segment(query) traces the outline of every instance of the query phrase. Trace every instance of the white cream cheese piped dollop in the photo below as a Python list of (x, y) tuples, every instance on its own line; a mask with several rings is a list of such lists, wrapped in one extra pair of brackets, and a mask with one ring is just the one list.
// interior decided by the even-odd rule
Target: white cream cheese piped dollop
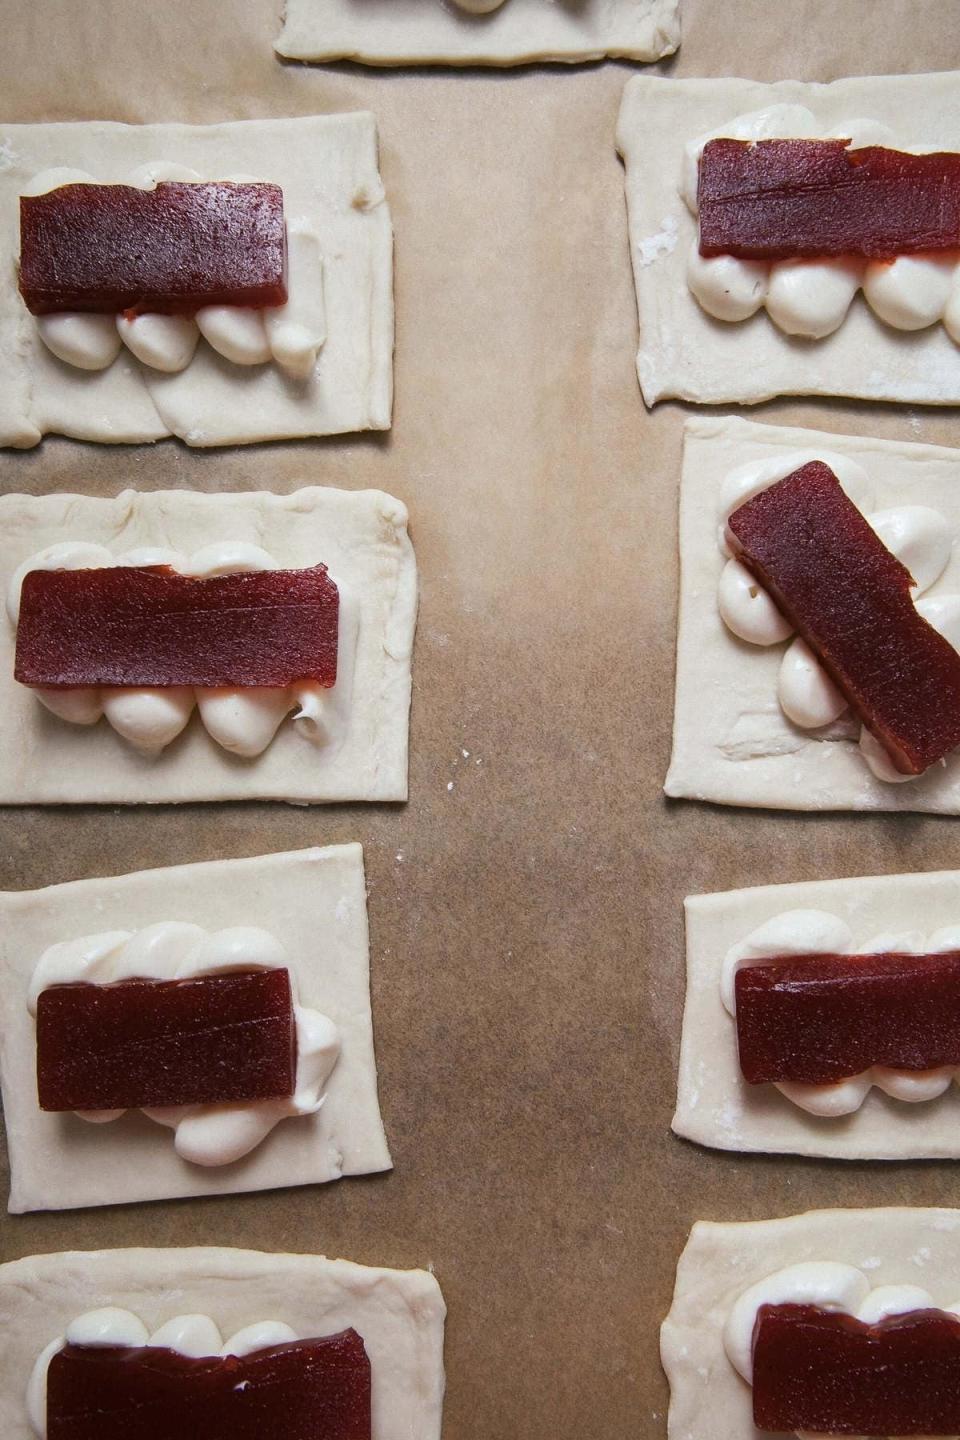
[[(165, 373), (178, 373), (190, 364), (202, 335), (213, 350), (237, 366), (261, 365), (272, 360), (294, 380), (309, 379), (326, 338), (323, 261), (318, 238), (307, 220), (296, 218), (287, 220), (287, 301), (283, 306), (260, 309), (238, 306), (202, 307), (193, 318), (149, 313), (133, 317), (69, 312), (33, 317), (44, 345), (63, 362), (75, 368), (98, 372), (111, 366), (124, 345), (144, 366)], [(203, 177), (193, 169), (171, 162), (152, 161), (133, 170), (125, 183), (148, 190), (163, 182), (200, 183)], [(99, 183), (87, 171), (58, 167), (35, 174), (22, 188), (23, 196), (37, 196), (68, 184)], [(255, 183), (255, 176), (237, 175), (216, 178), (237, 183)]]
[[(701, 257), (697, 236), (688, 255), (687, 285), (703, 309), (716, 319), (733, 324), (747, 319), (764, 307), (773, 323), (788, 335), (821, 340), (840, 328), (859, 289), (878, 318), (895, 329), (913, 331), (941, 322), (951, 338), (960, 344), (960, 264), (955, 257), (935, 252), (902, 256), (889, 263), (846, 258), (789, 259), (773, 262), (746, 260), (731, 256)], [(710, 139), (725, 138), (753, 141), (768, 139), (849, 139), (854, 149), (877, 144), (919, 154), (928, 147), (898, 145), (891, 129), (875, 121), (856, 118), (825, 131), (808, 108), (794, 105), (776, 105), (740, 116), (686, 144), (680, 192), (692, 215), (697, 216), (698, 169), (703, 147)]]
[[(308, 741), (319, 746), (332, 744), (344, 731), (352, 692), (358, 618), (352, 596), (338, 582), (339, 600), (337, 684), (326, 689), (308, 678), (285, 687), (36, 687), (33, 692), (44, 707), (69, 724), (94, 725), (103, 717), (128, 744), (147, 757), (156, 757), (187, 727), (195, 707), (209, 736), (226, 751), (243, 758), (256, 758), (271, 744), (283, 720), (294, 711), (293, 726)], [(139, 547), (116, 556), (103, 545), (73, 540), (52, 545), (25, 560), (14, 572), (7, 592), (7, 613), (16, 628), (23, 578), (32, 570), (86, 569), (107, 566), (169, 565), (179, 573), (198, 579), (279, 568), (274, 557), (262, 547), (239, 541), (223, 541), (207, 545), (188, 555), (166, 547)]]
[[(851, 926), (832, 913), (810, 909), (796, 909), (775, 915), (728, 950), (721, 965), (720, 990), (722, 1003), (731, 1017), (736, 1018), (736, 974), (746, 966), (790, 960), (818, 954), (856, 955), (884, 953), (936, 954), (960, 949), (960, 925), (941, 928), (927, 936), (920, 932), (875, 935), (868, 943), (855, 947)], [(774, 1082), (777, 1090), (798, 1107), (819, 1118), (835, 1118), (857, 1112), (874, 1085), (892, 1098), (908, 1103), (927, 1103), (946, 1093), (954, 1081), (960, 1082), (960, 1065), (921, 1071), (873, 1065), (869, 1070), (836, 1082), (817, 1084), (792, 1081)]]
[[(27, 1000), (30, 1013), (35, 1016), (40, 992), (54, 985), (82, 983), (109, 984), (128, 979), (167, 980), (193, 979), (240, 971), (285, 968), (289, 970), (297, 1035), (297, 1063), (294, 1095), (262, 1101), (146, 1108), (143, 1112), (149, 1119), (175, 1130), (174, 1146), (181, 1158), (204, 1167), (230, 1164), (252, 1151), (281, 1120), (317, 1113), (324, 1101), (324, 1087), (341, 1053), (339, 1030), (330, 1018), (299, 1003), (295, 970), (283, 945), (270, 932), (256, 927), (234, 927), (212, 932), (190, 923), (166, 921), (135, 931), (110, 931), (52, 945), (41, 956), (32, 974)], [(90, 1123), (108, 1123), (118, 1118), (123, 1111), (76, 1112)]]
[(176, 1315), (151, 1333), (137, 1314), (119, 1307), (107, 1307), (82, 1314), (69, 1323), (64, 1334), (50, 1342), (40, 1353), (33, 1365), (26, 1392), (26, 1406), (29, 1423), (39, 1440), (47, 1440), (47, 1372), (52, 1358), (68, 1344), (110, 1347), (160, 1347), (193, 1358), (213, 1356), (244, 1356), (269, 1347), (295, 1342), (301, 1338), (292, 1327), (278, 1320), (264, 1320), (247, 1325), (224, 1341), (221, 1331), (211, 1317), (200, 1313)]
[[(755, 646), (770, 647), (790, 639), (795, 630), (760, 583), (732, 553), (727, 520), (740, 505), (812, 460), (820, 460), (832, 469), (843, 489), (887, 547), (913, 575), (917, 612), (960, 651), (960, 596), (924, 594), (941, 578), (953, 554), (955, 529), (940, 512), (926, 506), (906, 505), (874, 511), (869, 477), (860, 465), (846, 457), (827, 451), (797, 451), (741, 466), (728, 474), (721, 487), (718, 541), (722, 554), (730, 556), (720, 575), (717, 594), (718, 611), (727, 629), (740, 639)], [(820, 730), (847, 713), (848, 704), (806, 642), (797, 636), (785, 649), (777, 679), (777, 698), (784, 715), (801, 730)], [(921, 778), (897, 771), (884, 748), (865, 727), (860, 727), (860, 753), (876, 778), (889, 783), (904, 783)]]

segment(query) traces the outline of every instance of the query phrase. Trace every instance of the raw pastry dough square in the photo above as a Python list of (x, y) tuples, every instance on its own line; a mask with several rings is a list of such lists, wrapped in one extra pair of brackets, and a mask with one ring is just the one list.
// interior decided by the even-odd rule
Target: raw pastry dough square
[(960, 151), (960, 73), (948, 73), (849, 78), (826, 84), (786, 81), (766, 85), (742, 79), (672, 80), (640, 76), (628, 81), (620, 114), (617, 145), (625, 161), (630, 240), (639, 309), (640, 341), (637, 365), (643, 397), (648, 406), (668, 396), (704, 403), (755, 403), (780, 394), (828, 395), (935, 404), (960, 404), (960, 350), (940, 324), (912, 333), (897, 331), (878, 319), (858, 295), (843, 323), (830, 337), (816, 342), (792, 338), (779, 331), (763, 310), (742, 323), (725, 323), (707, 316), (689, 290), (685, 276), (688, 253), (696, 235), (696, 223), (679, 193), (685, 144), (737, 116), (778, 103), (801, 104), (823, 120), (825, 128), (856, 118), (872, 118), (890, 126), (902, 145), (927, 145)]
[(931, 933), (942, 927), (960, 924), (960, 871), (830, 880), (755, 888), (689, 897), (686, 901), (687, 980), (674, 1132), (687, 1138), (724, 1150), (792, 1153), (854, 1159), (960, 1158), (960, 1092), (955, 1084), (939, 1099), (915, 1105), (891, 1099), (874, 1086), (857, 1112), (835, 1120), (810, 1115), (778, 1092), (773, 1085), (749, 1085), (742, 1079), (737, 1056), (736, 1023), (720, 1001), (720, 970), (726, 951), (773, 917), (791, 909), (819, 909), (838, 916), (851, 927), (855, 951), (880, 934)]
[(370, 65), (389, 66), (409, 63), (508, 66), (544, 60), (583, 61), (613, 56), (652, 62), (676, 51), (680, 41), (679, 0), (509, 0), (493, 14), (468, 14), (458, 8), (455, 0), (287, 0), (284, 28), (274, 47), (284, 57), (305, 60), (357, 60)]
[(407, 756), (412, 646), (417, 604), (416, 564), (406, 528), (406, 507), (383, 492), (308, 488), (283, 497), (266, 492), (203, 494), (188, 491), (124, 492), (112, 500), (62, 494), (40, 497), (0, 495), (0, 596), (19, 563), (51, 544), (67, 540), (98, 541), (117, 553), (149, 543), (187, 552), (221, 539), (248, 541), (268, 549), (282, 567), (305, 567), (323, 561), (360, 609), (350, 717), (342, 738), (316, 746), (285, 719), (267, 750), (251, 760), (235, 757), (213, 741), (194, 714), (184, 733), (156, 758), (144, 758), (103, 721), (90, 728), (51, 717), (28, 689), (13, 680), (14, 631), (5, 615), (0, 616), (0, 708), (3, 742), (0, 746), (0, 803), (124, 803), (265, 798), (301, 803), (349, 800), (405, 800), (407, 793)]
[[(36, 891), (0, 893), (0, 1077), (11, 1169), (10, 1212), (61, 1209), (185, 1196), (232, 1193), (329, 1181), (342, 1175), (379, 1172), (392, 1166), (378, 1109), (369, 988), (369, 959), (365, 885), (361, 846), (350, 844), (238, 860), (216, 861), (62, 884)], [(214, 930), (243, 924), (267, 929), (285, 945), (295, 966), (301, 1001), (331, 1017), (341, 1031), (342, 1051), (326, 1087), (327, 1099), (316, 1115), (282, 1120), (253, 1152), (230, 1166), (206, 1168), (179, 1159), (171, 1131), (133, 1112), (107, 1125), (92, 1125), (73, 1116), (41, 1112), (37, 1104), (35, 1026), (26, 1002), (29, 979), (41, 954), (53, 943), (114, 929), (137, 930), (165, 920), (187, 921)]]
[[(105, 443), (152, 441), (173, 434), (196, 447), (389, 428), (392, 402), (393, 305), (391, 221), (378, 171), (376, 125), (370, 113), (353, 114), (203, 125), (130, 125), (100, 122), (0, 125), (0, 402), (0, 445), (32, 446), (49, 432)], [(177, 374), (164, 374), (141, 365), (125, 348), (107, 370), (89, 374), (62, 363), (46, 349), (16, 287), (16, 263), (19, 252), (19, 193), (24, 183), (39, 171), (63, 165), (86, 170), (103, 183), (121, 183), (137, 166), (160, 159), (183, 164), (212, 179), (231, 174), (251, 175), (283, 186), (287, 220), (306, 219), (321, 239), (328, 336), (311, 379), (294, 381), (275, 364), (237, 366), (219, 356), (202, 340), (188, 368)]]
[(872, 1286), (909, 1283), (927, 1288), (938, 1305), (952, 1304), (960, 1294), (960, 1210), (898, 1207), (815, 1211), (788, 1218), (744, 1223), (697, 1222), (679, 1261), (673, 1303), (661, 1330), (661, 1354), (671, 1391), (668, 1433), (670, 1440), (759, 1440), (752, 1422), (752, 1391), (728, 1360), (722, 1341), (723, 1327), (732, 1304), (752, 1284), (796, 1262), (819, 1260), (851, 1264), (866, 1271)]
[(177, 1314), (209, 1314), (225, 1336), (265, 1318), (280, 1320), (306, 1338), (353, 1328), (362, 1336), (371, 1361), (372, 1401), (372, 1440), (439, 1440), (444, 1386), (443, 1355), (444, 1303), (436, 1280), (424, 1270), (398, 1271), (310, 1255), (274, 1254), (218, 1247), (55, 1252), (0, 1265), (0, 1323), (5, 1337), (0, 1358), (0, 1431), (6, 1440), (36, 1440), (26, 1416), (25, 1388), (37, 1354), (76, 1317), (91, 1309), (114, 1305), (134, 1311), (151, 1330)]
[[(927, 505), (941, 512), (960, 532), (960, 452), (940, 447), (757, 424), (737, 418), (694, 417), (686, 422), (680, 498), (680, 592), (673, 752), (665, 786), (667, 795), (739, 805), (804, 810), (856, 810), (960, 813), (960, 753), (911, 782), (888, 784), (873, 777), (853, 738), (821, 739), (792, 725), (780, 710), (775, 689), (783, 646), (763, 648), (741, 642), (724, 625), (717, 606), (717, 585), (725, 560), (718, 543), (719, 493), (725, 476), (737, 466), (785, 452), (822, 447), (860, 462), (872, 481), (876, 509), (903, 504)], [(960, 593), (960, 547), (956, 547), (935, 593)]]

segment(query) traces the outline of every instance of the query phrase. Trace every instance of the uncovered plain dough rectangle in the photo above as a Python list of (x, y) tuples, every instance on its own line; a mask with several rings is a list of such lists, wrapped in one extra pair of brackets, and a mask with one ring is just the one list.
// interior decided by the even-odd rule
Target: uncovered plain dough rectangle
[(661, 1330), (661, 1357), (670, 1385), (669, 1440), (760, 1440), (752, 1423), (752, 1390), (731, 1365), (723, 1346), (722, 1331), (733, 1302), (750, 1286), (778, 1270), (803, 1261), (833, 1261), (864, 1269), (873, 1287), (892, 1284), (915, 1284), (929, 1290), (938, 1306), (953, 1304), (960, 1293), (960, 1210), (898, 1207), (894, 1208), (821, 1210), (781, 1219), (741, 1223), (697, 1222), (680, 1258), (672, 1306)]
[(641, 76), (628, 81), (619, 118), (617, 145), (625, 161), (630, 241), (638, 303), (640, 335), (637, 369), (646, 405), (670, 396), (702, 403), (755, 403), (780, 394), (829, 395), (939, 405), (960, 404), (960, 350), (940, 324), (915, 332), (898, 331), (878, 320), (859, 294), (840, 328), (823, 341), (794, 339), (780, 332), (762, 309), (746, 322), (728, 323), (714, 320), (701, 309), (685, 282), (687, 257), (698, 228), (680, 193), (685, 144), (735, 117), (776, 104), (803, 104), (828, 128), (856, 118), (875, 119), (891, 127), (900, 144), (960, 150), (960, 71), (931, 74), (853, 77), (824, 84), (785, 80), (769, 85), (742, 79), (665, 79)]
[[(11, 1169), (10, 1212), (71, 1208), (185, 1196), (231, 1193), (323, 1182), (345, 1175), (382, 1171), (391, 1165), (378, 1107), (369, 986), (369, 949), (362, 847), (350, 844), (236, 860), (216, 861), (66, 883), (35, 891), (0, 892), (0, 1078)], [(302, 1002), (331, 1017), (341, 1032), (342, 1050), (326, 1087), (327, 1100), (315, 1115), (282, 1120), (251, 1154), (229, 1166), (206, 1168), (179, 1159), (171, 1131), (133, 1112), (105, 1126), (40, 1110), (37, 1102), (35, 1024), (27, 1008), (27, 986), (40, 955), (52, 944), (110, 930), (136, 930), (168, 920), (188, 921), (212, 930), (242, 925), (268, 929), (290, 953)]]
[(787, 910), (816, 909), (840, 917), (853, 930), (853, 951), (866, 946), (879, 934), (925, 933), (960, 924), (960, 871), (942, 872), (827, 880), (761, 887), (690, 897), (685, 901), (687, 977), (676, 1110), (671, 1126), (678, 1135), (723, 1150), (802, 1154), (850, 1159), (960, 1158), (960, 1091), (955, 1084), (940, 1098), (919, 1104), (899, 1102), (873, 1087), (857, 1112), (834, 1120), (810, 1115), (770, 1085), (748, 1085), (741, 1075), (737, 1055), (736, 1022), (723, 1006), (720, 991), (721, 964), (727, 951), (761, 925)]
[[(946, 448), (759, 424), (737, 418), (694, 417), (685, 423), (679, 523), (680, 585), (673, 751), (665, 786), (667, 795), (738, 805), (804, 810), (917, 811), (960, 814), (960, 758), (956, 753), (915, 781), (896, 784), (881, 782), (870, 771), (852, 737), (820, 738), (789, 723), (778, 705), (775, 688), (783, 648), (748, 645), (733, 636), (720, 618), (716, 590), (725, 560), (718, 543), (719, 493), (725, 476), (737, 466), (791, 451), (825, 449), (859, 462), (870, 476), (876, 509), (908, 503), (936, 508), (960, 532), (960, 452)], [(956, 546), (936, 589), (938, 593), (960, 592), (960, 555)]]
[(180, 1313), (208, 1314), (226, 1336), (268, 1317), (289, 1325), (305, 1340), (354, 1328), (362, 1337), (371, 1362), (372, 1440), (439, 1440), (444, 1386), (443, 1354), (444, 1302), (435, 1278), (424, 1270), (395, 1271), (316, 1255), (277, 1254), (221, 1247), (76, 1251), (32, 1256), (0, 1266), (0, 1323), (4, 1336), (0, 1366), (0, 1431), (6, 1440), (36, 1440), (26, 1414), (26, 1384), (39, 1351), (63, 1333), (71, 1320), (92, 1309), (115, 1306), (135, 1312), (152, 1331)]
[(267, 798), (300, 803), (349, 800), (403, 800), (407, 794), (407, 757), (412, 647), (417, 605), (416, 566), (403, 504), (382, 492), (309, 488), (284, 496), (263, 492), (204, 494), (187, 491), (124, 492), (112, 500), (73, 495), (0, 495), (0, 593), (4, 594), (19, 563), (51, 544), (69, 540), (95, 541), (119, 553), (136, 546), (161, 544), (186, 553), (224, 539), (250, 542), (268, 549), (281, 567), (304, 567), (323, 562), (360, 611), (348, 718), (341, 737), (324, 745), (313, 744), (286, 719), (265, 752), (251, 760), (234, 756), (210, 739), (195, 713), (183, 734), (156, 758), (143, 757), (102, 720), (93, 727), (70, 724), (48, 714), (28, 689), (13, 680), (14, 629), (5, 615), (0, 617), (0, 803), (124, 803)]
[[(101, 121), (0, 126), (0, 445), (32, 447), (48, 432), (104, 443), (132, 443), (175, 435), (196, 447), (389, 428), (392, 402), (393, 309), (391, 221), (378, 171), (376, 124), (371, 113), (356, 114), (232, 122), (213, 125), (127, 125)], [(102, 183), (123, 183), (137, 166), (160, 160), (186, 165), (212, 180), (240, 174), (283, 186), (286, 220), (306, 220), (321, 240), (327, 336), (311, 378), (295, 381), (274, 363), (241, 367), (220, 357), (202, 340), (188, 368), (174, 375), (146, 368), (124, 348), (109, 369), (91, 374), (63, 363), (47, 350), (17, 290), (16, 264), (19, 253), (19, 193), (31, 176), (54, 166), (84, 169)]]
[(284, 27), (274, 47), (282, 57), (305, 60), (357, 60), (370, 65), (432, 64), (509, 66), (544, 60), (582, 61), (614, 56), (652, 62), (676, 51), (680, 38), (679, 0), (506, 0), (494, 13), (470, 14), (458, 8), (456, 0), (287, 0)]

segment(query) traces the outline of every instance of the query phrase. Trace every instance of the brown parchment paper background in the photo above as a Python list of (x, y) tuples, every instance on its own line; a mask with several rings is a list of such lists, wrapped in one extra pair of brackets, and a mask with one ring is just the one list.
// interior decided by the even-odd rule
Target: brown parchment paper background
[[(397, 397), (390, 436), (191, 453), (174, 442), (115, 450), (50, 439), (33, 453), (0, 453), (0, 487), (42, 493), (65, 488), (112, 496), (124, 486), (293, 489), (304, 483), (382, 487), (408, 502), (422, 578), (408, 806), (294, 809), (278, 805), (7, 811), (0, 814), (0, 887), (31, 887), (95, 874), (352, 839), (363, 841), (369, 878), (374, 1010), (383, 1113), (397, 1169), (385, 1178), (241, 1197), (0, 1220), (2, 1258), (67, 1248), (214, 1243), (321, 1252), (394, 1266), (434, 1265), (448, 1301), (446, 1440), (621, 1440), (665, 1434), (666, 1386), (658, 1366), (657, 1327), (670, 1302), (676, 1257), (695, 1218), (754, 1219), (823, 1205), (960, 1203), (960, 1170), (948, 1164), (851, 1164), (732, 1156), (702, 1151), (669, 1135), (682, 1000), (682, 896), (737, 885), (960, 865), (960, 823), (926, 816), (800, 817), (663, 801), (671, 722), (676, 569), (676, 500), (683, 406), (644, 412), (634, 372), (636, 322), (615, 124), (627, 64), (505, 73), (383, 72), (279, 64), (269, 47), (279, 27), (279, 0), (0, 0), (0, 119), (208, 120), (372, 108), (397, 235)], [(664, 73), (828, 80), (847, 73), (942, 69), (960, 64), (960, 3), (950, 0), (685, 0), (683, 48)], [(857, 404), (781, 402), (754, 409), (754, 418), (960, 445), (956, 414)]]

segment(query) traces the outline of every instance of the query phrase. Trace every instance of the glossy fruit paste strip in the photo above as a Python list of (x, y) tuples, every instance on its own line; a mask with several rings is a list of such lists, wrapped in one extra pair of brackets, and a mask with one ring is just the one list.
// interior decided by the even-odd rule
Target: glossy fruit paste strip
[(826, 1085), (862, 1073), (874, 1065), (919, 1071), (960, 1064), (960, 951), (937, 954), (816, 955), (782, 958), (740, 969), (736, 977), (736, 1019), (741, 1072), (749, 1083), (792, 1081)]
[(15, 679), (29, 686), (141, 686), (280, 687), (305, 679), (330, 687), (336, 682), (339, 594), (324, 565), (304, 569), (238, 573), (203, 579), (188, 578), (163, 567), (113, 567), (68, 571), (30, 571), (23, 581), (17, 637)]
[(875, 1436), (946, 1436), (960, 1433), (960, 1319), (938, 1310), (913, 1311), (869, 1326), (849, 1316), (807, 1305), (761, 1306), (753, 1336), (753, 1391), (754, 1425), (763, 1432)]
[(705, 144), (700, 161), (698, 195), (701, 255), (727, 255), (756, 260), (850, 256), (888, 261), (903, 253), (960, 251), (960, 153), (914, 155), (881, 147), (850, 148), (849, 140), (759, 140), (714, 139)]
[(104, 1110), (259, 1100), (291, 1096), (296, 1084), (296, 1030), (289, 974), (286, 968), (174, 981), (131, 980), (105, 985), (85, 983), (53, 986), (40, 992), (37, 1009), (37, 1073), (40, 1107), (46, 1111)]
[(192, 313), (208, 305), (272, 307), (286, 302), (286, 237), (282, 189), (273, 184), (195, 183), (163, 182), (151, 191), (124, 185), (69, 184), (41, 195), (20, 197), (20, 291), (29, 310), (38, 315), (63, 311), (109, 313), (130, 312)]
[[(47, 1379), (47, 1440), (184, 1440), (371, 1440), (371, 1366), (361, 1337), (352, 1328), (332, 1336), (266, 1348), (244, 1357), (190, 1358), (160, 1347), (133, 1348), (67, 1346), (50, 1361)], [(257, 1309), (256, 1292), (251, 1292), (247, 1308), (254, 1315)]]
[(886, 749), (895, 767), (903, 773), (920, 774), (960, 744), (960, 654), (918, 614), (911, 597), (911, 575), (886, 547), (843, 491), (829, 466), (814, 460), (749, 500), (730, 516), (728, 526), (738, 558), (757, 578), (814, 651), (860, 719)]

